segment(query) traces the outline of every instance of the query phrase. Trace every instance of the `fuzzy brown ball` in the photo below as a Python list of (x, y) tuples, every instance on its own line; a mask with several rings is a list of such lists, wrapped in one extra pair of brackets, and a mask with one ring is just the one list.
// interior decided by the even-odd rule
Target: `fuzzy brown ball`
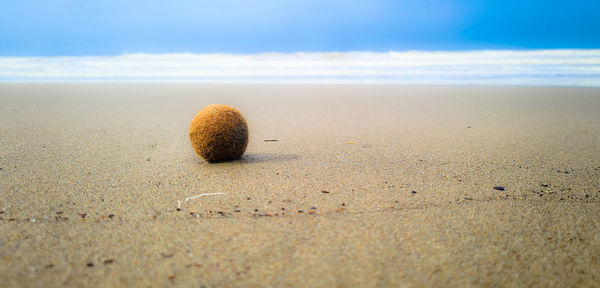
[(248, 129), (247, 124), (244, 118), (238, 110), (227, 105), (215, 104), (211, 104), (202, 109), (194, 118), (191, 123), (189, 133), (192, 145), (197, 154), (198, 154), (207, 161), (212, 163), (239, 159), (245, 151), (248, 143)]

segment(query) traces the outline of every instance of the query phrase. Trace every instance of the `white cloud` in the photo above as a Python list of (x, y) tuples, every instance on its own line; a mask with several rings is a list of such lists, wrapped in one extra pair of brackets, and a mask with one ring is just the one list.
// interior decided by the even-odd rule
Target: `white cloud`
[(450, 52), (429, 52), (417, 51), (380, 53), (370, 52), (326, 53), (272, 53), (241, 55), (225, 54), (129, 54), (107, 57), (0, 57), (0, 81), (147, 81), (155, 82), (166, 81), (217, 82), (306, 83), (442, 84), (526, 85), (569, 85), (600, 86), (600, 50), (543, 50), (523, 51), (493, 50), (489, 51)]

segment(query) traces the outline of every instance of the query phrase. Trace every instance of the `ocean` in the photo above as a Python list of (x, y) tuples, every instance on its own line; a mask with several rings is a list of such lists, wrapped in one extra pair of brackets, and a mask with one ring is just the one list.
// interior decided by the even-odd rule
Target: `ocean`
[(355, 84), (453, 85), (543, 86), (600, 86), (600, 49), (586, 50), (487, 50), (444, 52), (416, 51), (394, 52), (350, 52), (231, 54), (197, 54), (185, 53), (163, 54), (126, 54), (113, 56), (41, 57), (0, 57), (0, 82), (187, 82), (210, 83), (238, 83)]

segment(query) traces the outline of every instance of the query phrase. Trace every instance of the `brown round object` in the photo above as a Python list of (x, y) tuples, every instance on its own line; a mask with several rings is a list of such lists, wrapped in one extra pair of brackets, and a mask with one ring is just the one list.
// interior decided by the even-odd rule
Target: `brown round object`
[(207, 161), (212, 163), (239, 159), (244, 153), (248, 143), (248, 129), (247, 124), (244, 118), (238, 110), (227, 105), (215, 104), (211, 104), (200, 110), (191, 123), (189, 133), (192, 145), (197, 154), (198, 154)]

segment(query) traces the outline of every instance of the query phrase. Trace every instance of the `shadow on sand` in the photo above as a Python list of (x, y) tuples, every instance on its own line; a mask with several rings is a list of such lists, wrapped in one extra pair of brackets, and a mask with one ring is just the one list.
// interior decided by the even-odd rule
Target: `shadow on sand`
[(200, 164), (205, 165), (216, 166), (221, 165), (244, 164), (269, 163), (277, 163), (290, 161), (299, 159), (298, 155), (294, 154), (288, 154), (266, 153), (258, 153), (254, 154), (244, 154), (241, 159), (237, 160), (219, 162), (215, 163), (209, 163), (202, 159), (196, 155), (194, 155), (194, 161)]
[(242, 158), (235, 162), (244, 163), (273, 163), (290, 161), (299, 159), (298, 155), (294, 154), (288, 154), (266, 153), (259, 153), (257, 154), (249, 154), (242, 156)]

